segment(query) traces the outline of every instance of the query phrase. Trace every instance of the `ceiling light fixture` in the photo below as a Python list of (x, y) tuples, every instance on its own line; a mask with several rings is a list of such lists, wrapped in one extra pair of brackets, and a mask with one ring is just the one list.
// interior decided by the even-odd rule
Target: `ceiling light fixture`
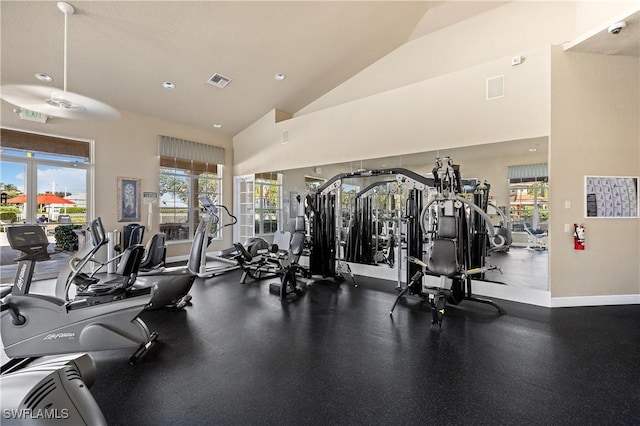
[(34, 75), (36, 79), (37, 79), (43, 82), (52, 82), (53, 80), (53, 79), (49, 74), (43, 73), (35, 73)]
[(218, 123), (214, 123), (213, 126), (215, 128), (222, 128), (223, 126), (222, 124)]
[(278, 81), (284, 81), (282, 80), (286, 79), (286, 75), (283, 73), (278, 73), (273, 77)]
[(70, 4), (63, 2), (58, 2), (57, 7), (64, 15), (64, 47), (63, 70), (63, 91), (57, 90), (47, 86), (25, 85), (12, 85), (2, 86), (0, 97), (7, 102), (21, 108), (50, 116), (73, 119), (108, 119), (112, 120), (120, 118), (120, 113), (112, 107), (102, 102), (82, 95), (67, 91), (67, 60), (68, 16), (74, 14), (75, 10)]
[(166, 81), (162, 83), (162, 85), (165, 89), (172, 90), (170, 89), (175, 89), (175, 83), (174, 83), (170, 81)]

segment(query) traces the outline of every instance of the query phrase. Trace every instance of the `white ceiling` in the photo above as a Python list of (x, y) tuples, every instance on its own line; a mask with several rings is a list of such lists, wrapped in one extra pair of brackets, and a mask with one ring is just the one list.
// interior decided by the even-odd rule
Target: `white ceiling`
[[(567, 50), (588, 53), (595, 53), (609, 55), (618, 55), (640, 57), (640, 10), (633, 14), (615, 21), (594, 30), (575, 40), (564, 48)], [(612, 34), (608, 31), (609, 27), (618, 22), (623, 22), (627, 25), (619, 34)]]
[[(502, 5), (505, 1), (391, 1), (69, 1), (77, 12), (69, 18), (68, 90), (102, 101), (122, 111), (129, 111), (189, 126), (211, 129), (214, 123), (222, 123), (223, 127), (215, 131), (231, 137), (276, 107), (293, 114), (406, 42)], [(55, 77), (51, 87), (62, 88), (64, 15), (56, 7), (56, 1), (1, 1), (0, 39), (1, 43), (1, 84), (42, 84), (33, 77), (36, 72), (45, 72)], [(233, 79), (224, 90), (205, 83), (216, 72)], [(173, 90), (162, 89), (163, 81), (173, 81), (177, 87)], [(273, 76), (280, 71), (288, 76), (284, 81), (276, 81)], [(628, 34), (638, 29), (637, 17)]]

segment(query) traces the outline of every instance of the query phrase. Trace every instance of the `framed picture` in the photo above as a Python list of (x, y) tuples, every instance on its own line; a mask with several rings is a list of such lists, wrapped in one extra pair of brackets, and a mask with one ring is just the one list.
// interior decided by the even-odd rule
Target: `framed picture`
[(141, 220), (141, 202), (140, 179), (134, 178), (118, 177), (117, 192), (118, 207), (117, 209), (119, 222), (133, 222)]
[(639, 208), (638, 177), (620, 176), (585, 176), (585, 218), (639, 218)]

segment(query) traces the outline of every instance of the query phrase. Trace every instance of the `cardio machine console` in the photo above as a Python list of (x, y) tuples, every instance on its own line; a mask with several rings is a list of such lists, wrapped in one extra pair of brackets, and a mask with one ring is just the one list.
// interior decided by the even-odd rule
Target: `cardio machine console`
[(24, 254), (14, 261), (28, 260), (41, 261), (50, 259), (48, 249), (49, 242), (44, 230), (41, 226), (35, 225), (20, 225), (6, 228), (7, 236), (8, 241), (12, 249), (21, 251)]

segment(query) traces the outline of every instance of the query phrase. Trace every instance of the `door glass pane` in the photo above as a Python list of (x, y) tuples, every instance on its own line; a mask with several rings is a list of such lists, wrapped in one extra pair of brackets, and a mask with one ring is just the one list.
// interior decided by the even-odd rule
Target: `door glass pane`
[(0, 227), (1, 283), (11, 283), (14, 277), (17, 266), (14, 260), (22, 254), (18, 251), (12, 250), (6, 237), (5, 226), (17, 223), (21, 223), (25, 218), (24, 213), (26, 194), (25, 195), (26, 181), (26, 164), (14, 162), (2, 161), (0, 172), (0, 193), (2, 193), (2, 205), (0, 205)]
[[(21, 252), (12, 250), (6, 237), (5, 226), (17, 223), (39, 224), (49, 240), (48, 252), (51, 260), (36, 263), (34, 279), (38, 280), (55, 277), (68, 262), (80, 245), (84, 244), (83, 226), (87, 221), (87, 187), (88, 172), (91, 168), (89, 158), (79, 157), (59, 151), (60, 146), (53, 144), (36, 145), (36, 148), (48, 151), (11, 149), (2, 149), (2, 163), (0, 179), (0, 192), (4, 193), (0, 207), (0, 246), (2, 259), (0, 271), (2, 283), (12, 283), (17, 267), (15, 259), (21, 256)], [(31, 288), (33, 292), (43, 291), (48, 292), (50, 288)]]
[(237, 212), (234, 212), (238, 219), (237, 230), (238, 240), (244, 244), (247, 240), (255, 235), (255, 231), (259, 229), (259, 220), (255, 216), (255, 202), (254, 181), (246, 177), (235, 177), (237, 203), (236, 208)]
[(41, 165), (37, 166), (37, 192), (35, 217), (39, 223), (50, 224), (51, 230), (58, 224), (74, 224), (81, 225), (87, 222), (87, 209), (86, 194), (87, 170), (83, 168)]
[(25, 209), (26, 195), (26, 164), (6, 161), (2, 161), (2, 166), (0, 172), (0, 192), (6, 195), (6, 201), (3, 200), (0, 212), (0, 221), (4, 224), (26, 221)]

